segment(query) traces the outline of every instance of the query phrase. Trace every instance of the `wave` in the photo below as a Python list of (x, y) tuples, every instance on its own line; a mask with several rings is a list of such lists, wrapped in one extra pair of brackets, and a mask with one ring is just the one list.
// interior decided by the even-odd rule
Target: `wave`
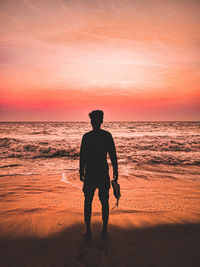
[(30, 135), (39, 135), (37, 134), (44, 135), (49, 135), (50, 133), (50, 132), (43, 130), (44, 131), (39, 131), (31, 132)]
[[(164, 136), (150, 136), (146, 137), (118, 138), (115, 139), (116, 143), (117, 153), (119, 160), (119, 164), (130, 164), (134, 163), (139, 164), (155, 164), (178, 165), (195, 165), (200, 166), (200, 141), (199, 136), (185, 136), (185, 138), (178, 136), (175, 138)], [(80, 148), (79, 140), (72, 141), (70, 138), (68, 139), (57, 140), (53, 139), (49, 140), (47, 139), (25, 140), (14, 138), (9, 138), (0, 138), (0, 150), (1, 158), (49, 158), (60, 158), (64, 157), (78, 160)]]
[(9, 138), (5, 137), (6, 138), (0, 138), (0, 147), (8, 147), (14, 143), (17, 143), (21, 141), (18, 139), (13, 138)]
[(69, 146), (71, 145), (65, 146), (63, 144), (59, 142), (31, 142), (27, 143), (22, 141), (22, 140), (10, 138), (0, 138), (0, 146), (1, 158), (45, 158), (64, 157), (77, 158), (79, 155), (79, 148), (76, 146)]
[(117, 138), (117, 143), (118, 141), (120, 150), (126, 150), (128, 149), (140, 151), (146, 150), (144, 151), (180, 151), (187, 152), (196, 151), (200, 151), (200, 140), (199, 136), (189, 136), (187, 137), (179, 136), (174, 139), (168, 136), (145, 136), (141, 137), (131, 137), (133, 138), (127, 137)]
[(19, 164), (8, 164), (10, 165), (6, 165), (0, 166), (0, 169), (6, 168), (15, 167), (22, 166)]
[(13, 176), (27, 176), (38, 175), (40, 174), (34, 173), (15, 173), (13, 174), (6, 174), (0, 175), (0, 177)]
[(138, 155), (128, 156), (126, 160), (120, 163), (123, 165), (124, 164), (133, 164), (131, 163), (140, 164), (156, 164), (175, 165), (187, 165), (200, 166), (200, 162), (199, 157), (200, 159), (200, 155), (199, 153), (194, 155), (194, 154), (189, 157), (186, 155), (185, 157), (183, 154), (179, 155), (175, 155), (167, 154), (167, 156), (164, 152), (164, 154), (156, 155), (148, 155), (142, 154), (144, 155)]
[(184, 160), (176, 159), (177, 158), (171, 159), (172, 158), (168, 159), (155, 159), (153, 158), (147, 161), (148, 164), (158, 164), (175, 165), (187, 165), (200, 166), (200, 161), (198, 160), (186, 160), (188, 159)]

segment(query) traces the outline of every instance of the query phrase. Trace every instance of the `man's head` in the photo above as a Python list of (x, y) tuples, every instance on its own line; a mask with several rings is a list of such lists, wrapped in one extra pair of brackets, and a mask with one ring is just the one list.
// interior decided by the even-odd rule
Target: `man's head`
[(99, 110), (95, 110), (91, 112), (90, 111), (89, 116), (91, 120), (91, 123), (94, 129), (95, 128), (100, 128), (100, 126), (103, 122), (103, 115), (104, 115), (103, 111)]

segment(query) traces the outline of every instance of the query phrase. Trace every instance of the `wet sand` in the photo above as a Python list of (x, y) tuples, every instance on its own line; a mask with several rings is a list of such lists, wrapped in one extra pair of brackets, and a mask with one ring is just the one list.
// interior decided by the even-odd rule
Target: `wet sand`
[(199, 167), (191, 166), (180, 167), (178, 166), (136, 165), (131, 172), (120, 176), (120, 181), (122, 197), (119, 208), (112, 210), (116, 200), (110, 190), (110, 211), (109, 238), (103, 241), (100, 236), (101, 226), (101, 209), (96, 192), (93, 205), (92, 224), (93, 239), (89, 242), (83, 241), (82, 234), (84, 230), (83, 217), (83, 194), (81, 190), (82, 185), (78, 178), (78, 173), (74, 172), (64, 175), (35, 175), (25, 176), (21, 175), (1, 177), (0, 182), (0, 262), (0, 266), (121, 266), (200, 266), (200, 200)]

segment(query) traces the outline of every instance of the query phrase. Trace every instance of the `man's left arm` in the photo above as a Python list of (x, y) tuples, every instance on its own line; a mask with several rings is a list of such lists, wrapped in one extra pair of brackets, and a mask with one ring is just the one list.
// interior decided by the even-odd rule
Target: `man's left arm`
[(112, 135), (110, 134), (109, 150), (109, 152), (108, 150), (109, 154), (113, 168), (113, 178), (114, 180), (118, 180), (118, 165), (116, 151), (115, 145)]

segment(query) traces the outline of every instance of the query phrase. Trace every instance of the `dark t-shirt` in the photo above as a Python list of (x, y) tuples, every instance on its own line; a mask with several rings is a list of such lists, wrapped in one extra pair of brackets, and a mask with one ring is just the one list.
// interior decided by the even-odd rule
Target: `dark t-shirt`
[(109, 175), (107, 159), (107, 153), (109, 153), (112, 163), (114, 170), (117, 170), (117, 162), (115, 145), (111, 134), (107, 131), (100, 129), (96, 130), (93, 130), (83, 135), (81, 146), (80, 157), (80, 170), (85, 172), (84, 177), (86, 181), (102, 181), (109, 180)]

